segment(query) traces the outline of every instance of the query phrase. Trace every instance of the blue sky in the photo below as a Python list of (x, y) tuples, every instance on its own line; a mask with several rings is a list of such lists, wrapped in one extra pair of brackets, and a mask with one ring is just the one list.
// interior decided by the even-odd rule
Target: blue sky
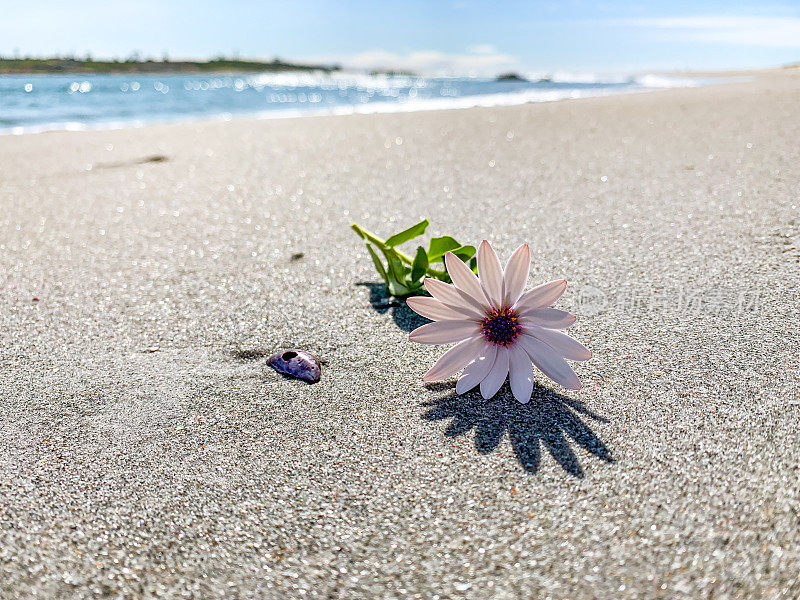
[(337, 62), (353, 68), (402, 67), (424, 72), (491, 74), (510, 69), (534, 72), (562, 70), (603, 72), (662, 69), (713, 69), (762, 67), (800, 61), (800, 1), (779, 3), (687, 2), (562, 1), (542, 2), (463, 0), (386, 2), (311, 0), (279, 2), (183, 0), (97, 0), (69, 2), (46, 0), (22, 3), (15, 0), (0, 0), (0, 54), (42, 55), (58, 53), (92, 54), (97, 57), (127, 57), (135, 50), (143, 55), (202, 58), (224, 53), (256, 58), (280, 58)]

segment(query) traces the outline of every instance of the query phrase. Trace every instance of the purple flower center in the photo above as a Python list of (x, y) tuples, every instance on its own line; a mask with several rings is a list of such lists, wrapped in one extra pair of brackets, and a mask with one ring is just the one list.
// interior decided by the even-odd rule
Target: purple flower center
[(487, 312), (485, 317), (481, 322), (482, 333), (488, 342), (497, 345), (507, 346), (515, 342), (522, 331), (518, 314), (510, 308), (502, 308), (500, 309), (491, 309)]

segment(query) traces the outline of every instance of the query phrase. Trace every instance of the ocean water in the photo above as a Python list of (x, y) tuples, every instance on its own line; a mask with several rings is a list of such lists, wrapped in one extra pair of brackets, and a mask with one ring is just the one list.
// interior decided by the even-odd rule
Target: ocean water
[(229, 119), (237, 115), (253, 115), (266, 118), (312, 114), (335, 114), (424, 110), (517, 104), (620, 93), (659, 88), (701, 85), (706, 81), (649, 75), (613, 78), (561, 75), (524, 82), (504, 82), (491, 79), (465, 78), (374, 76), (343, 73), (262, 73), (242, 75), (151, 74), (99, 75), (0, 75), (0, 133), (12, 134), (59, 129), (71, 130), (135, 126), (150, 122), (196, 119)]

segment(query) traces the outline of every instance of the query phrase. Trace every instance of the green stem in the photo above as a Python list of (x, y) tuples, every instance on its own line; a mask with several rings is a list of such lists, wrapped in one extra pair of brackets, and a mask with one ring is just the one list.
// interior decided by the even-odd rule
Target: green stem
[[(413, 264), (413, 258), (394, 247), (390, 247), (385, 244), (385, 240), (380, 239), (374, 234), (355, 223), (351, 223), (351, 228), (363, 239), (384, 250), (389, 249), (395, 252), (400, 260), (404, 263), (410, 266)], [(425, 273), (439, 280), (446, 275), (446, 271), (441, 271), (428, 267)]]
[[(350, 226), (359, 236), (366, 240), (383, 249), (389, 249), (384, 240), (382, 240), (372, 233), (355, 223)], [(391, 249), (397, 254), (401, 261), (409, 265), (413, 264), (413, 258), (407, 255), (396, 248)]]

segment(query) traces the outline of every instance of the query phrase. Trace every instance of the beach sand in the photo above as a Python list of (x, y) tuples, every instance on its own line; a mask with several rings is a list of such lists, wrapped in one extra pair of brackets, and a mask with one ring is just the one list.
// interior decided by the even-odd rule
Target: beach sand
[[(413, 113), (158, 125), (118, 131), (62, 132), (0, 137), (0, 524), (0, 597), (405, 598), (796, 598), (800, 593), (800, 401), (798, 331), (800, 317), (800, 72), (786, 69), (723, 85), (511, 107)], [(581, 315), (570, 333), (593, 350), (594, 359), (574, 366), (586, 387), (573, 393), (541, 378), (530, 405), (516, 405), (507, 387), (492, 401), (454, 394), (454, 381), (425, 386), (420, 377), (444, 350), (408, 342), (408, 331), (423, 322), (403, 306), (387, 306), (365, 248), (348, 226), (353, 220), (385, 236), (423, 217), (431, 219), (430, 233), (475, 243), (489, 238), (504, 258), (524, 240), (533, 244), (531, 284), (564, 277), (571, 283), (559, 305)], [(265, 356), (285, 346), (312, 350), (328, 360), (316, 386), (285, 379), (266, 367)]]

